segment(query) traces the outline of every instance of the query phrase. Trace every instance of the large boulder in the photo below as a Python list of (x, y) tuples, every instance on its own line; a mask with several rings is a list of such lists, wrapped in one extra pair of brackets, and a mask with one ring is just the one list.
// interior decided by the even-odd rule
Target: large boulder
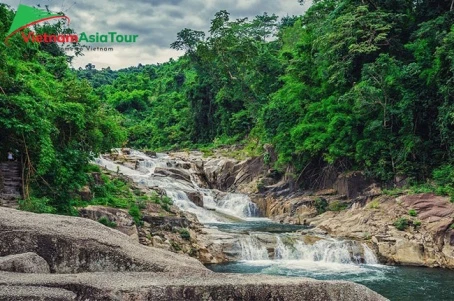
[(36, 253), (47, 261), (52, 273), (73, 273), (111, 271), (147, 271), (151, 272), (182, 271), (186, 270), (206, 272), (202, 264), (195, 259), (174, 254), (158, 249), (142, 246), (133, 239), (118, 231), (104, 226), (98, 222), (87, 219), (44, 214), (41, 215), (4, 208), (0, 208), (0, 256), (30, 252)]
[[(150, 273), (105, 273), (70, 275), (58, 275), (20, 276), (16, 274), (0, 274), (0, 283), (11, 283), (9, 301), (22, 300), (13, 294), (15, 286), (22, 287), (26, 286), (41, 287), (71, 288), (77, 295), (77, 300), (133, 300), (137, 301), (154, 300), (220, 300), (305, 300), (342, 301), (347, 300), (378, 301), (387, 300), (362, 285), (343, 281), (319, 281), (302, 278), (290, 278), (261, 275), (213, 274), (208, 277), (190, 274), (185, 277), (176, 277), (172, 274)], [(73, 300), (68, 298), (59, 300)]]
[(5, 271), (19, 273), (38, 273), (42, 274), (46, 273), (50, 273), (49, 265), (47, 263), (43, 258), (34, 253), (29, 252), (29, 253), (11, 255), (3, 257), (0, 257), (0, 271)]

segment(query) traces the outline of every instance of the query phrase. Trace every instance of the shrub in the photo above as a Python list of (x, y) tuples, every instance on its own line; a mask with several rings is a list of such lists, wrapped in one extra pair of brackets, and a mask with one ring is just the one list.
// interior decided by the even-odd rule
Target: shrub
[(326, 199), (322, 198), (318, 198), (315, 200), (315, 204), (314, 204), (318, 214), (322, 214), (322, 213), (326, 212), (327, 206), (328, 208), (328, 203)]
[(398, 229), (398, 230), (403, 231), (407, 229), (409, 225), (409, 221), (405, 218), (400, 218), (396, 220), (393, 225)]
[(334, 212), (341, 211), (347, 209), (348, 205), (348, 204), (338, 201), (334, 201), (329, 204), (327, 209), (330, 211), (336, 211)]
[(56, 213), (56, 209), (50, 205), (49, 204), (50, 200), (47, 198), (37, 198), (31, 197), (31, 198), (24, 200), (20, 200), (19, 203), (19, 209), (25, 211), (27, 211), (35, 213), (52, 213), (50, 214)]
[(417, 214), (416, 210), (412, 209), (410, 209), (408, 213), (410, 216), (415, 217), (417, 216)]
[(141, 213), (139, 207), (135, 204), (131, 206), (129, 210), (129, 213), (133, 218), (136, 225), (141, 226), (142, 224), (141, 217)]
[(379, 200), (378, 201), (377, 199), (372, 201), (368, 204), (368, 208), (370, 209), (372, 209), (376, 210), (380, 208), (380, 204)]
[(107, 217), (104, 216), (102, 217), (97, 221), (100, 223), (108, 227), (112, 228), (116, 228), (117, 226), (118, 225), (114, 222), (110, 221)]
[(179, 233), (181, 237), (182, 238), (186, 240), (190, 240), (191, 238), (191, 236), (188, 230), (186, 229), (181, 229), (179, 232)]
[(420, 220), (416, 220), (414, 221), (413, 222), (413, 226), (416, 228), (421, 226), (421, 221)]

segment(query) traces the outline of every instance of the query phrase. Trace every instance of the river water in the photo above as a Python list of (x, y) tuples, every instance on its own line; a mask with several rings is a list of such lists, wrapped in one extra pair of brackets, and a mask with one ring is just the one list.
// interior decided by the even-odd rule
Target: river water
[[(166, 193), (180, 209), (193, 213), (208, 228), (213, 228), (226, 233), (238, 235), (239, 239), (233, 246), (239, 260), (226, 264), (206, 265), (213, 271), (223, 273), (256, 273), (297, 277), (306, 277), (323, 280), (345, 280), (360, 283), (392, 300), (454, 300), (454, 270), (387, 266), (380, 264), (372, 250), (365, 244), (352, 241), (335, 239), (321, 235), (301, 226), (277, 224), (267, 219), (258, 217), (259, 213), (257, 208), (246, 195), (229, 193), (220, 195), (214, 191), (200, 187), (192, 175), (190, 181), (183, 181), (156, 174), (155, 168), (170, 168), (183, 170), (176, 160), (164, 154), (151, 158), (140, 152), (134, 151), (130, 155), (141, 160), (138, 168), (123, 166), (101, 157), (95, 163), (108, 169), (128, 176), (139, 184), (149, 187), (158, 187), (166, 191)], [(190, 201), (187, 192), (197, 192), (203, 195), (204, 208), (199, 207)]]

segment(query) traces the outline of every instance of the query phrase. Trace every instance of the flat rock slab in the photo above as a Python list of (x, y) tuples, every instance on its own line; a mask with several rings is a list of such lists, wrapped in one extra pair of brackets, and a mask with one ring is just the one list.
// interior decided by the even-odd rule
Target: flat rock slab
[(77, 295), (71, 291), (59, 288), (45, 287), (23, 286), (0, 286), (0, 301), (57, 301), (76, 300)]
[[(377, 301), (388, 300), (365, 287), (351, 282), (337, 281), (320, 281), (302, 278), (291, 278), (252, 274), (248, 275), (232, 274), (213, 274), (208, 277), (193, 275), (187, 275), (187, 277), (175, 277), (175, 275), (162, 273), (91, 273), (67, 275), (58, 275), (46, 274), (42, 275), (6, 273), (0, 273), (0, 292), (4, 289), (3, 283), (8, 283), (13, 286), (49, 287), (69, 289), (77, 295), (77, 300), (133, 300), (137, 301), (148, 300), (281, 300), (342, 301), (348, 300)], [(8, 299), (12, 301), (23, 299)]]

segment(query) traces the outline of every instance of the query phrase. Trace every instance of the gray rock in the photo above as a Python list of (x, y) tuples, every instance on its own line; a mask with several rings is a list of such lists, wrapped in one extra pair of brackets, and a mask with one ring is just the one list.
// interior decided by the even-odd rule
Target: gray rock
[(145, 271), (156, 272), (189, 270), (202, 272), (207, 271), (198, 260), (157, 249), (143, 246), (119, 231), (106, 227), (99, 223), (88, 219), (44, 214), (36, 214), (4, 208), (0, 208), (0, 256), (30, 252), (35, 253), (44, 258), (49, 265), (52, 273), (74, 273), (112, 271)]
[(47, 263), (43, 258), (34, 253), (28, 252), (30, 253), (19, 254), (15, 255), (11, 255), (4, 257), (0, 257), (0, 271), (4, 271), (20, 273), (50, 273), (49, 265)]
[(70, 291), (64, 289), (58, 288), (43, 287), (25, 286), (8, 286), (0, 285), (0, 301), (63, 301), (76, 300), (77, 296), (76, 294)]
[(177, 277), (172, 273), (100, 273), (69, 275), (35, 275), (27, 274), (23, 276), (18, 274), (0, 273), (0, 291), (2, 290), (1, 283), (9, 282), (11, 285), (40, 287), (47, 286), (58, 288), (71, 288), (77, 295), (77, 300), (133, 300), (137, 301), (154, 300), (283, 300), (343, 301), (347, 300), (378, 301), (387, 300), (364, 286), (350, 282), (340, 281), (319, 281), (302, 278), (291, 278), (261, 275), (218, 274), (214, 273), (208, 277), (195, 274), (189, 274), (185, 277)]
[(154, 300), (338, 300), (353, 300), (378, 301), (386, 299), (364, 286), (350, 282), (336, 281), (319, 281), (301, 278), (290, 278), (261, 275), (217, 274), (208, 270), (195, 259), (154, 248), (142, 246), (125, 235), (88, 219), (50, 215), (39, 215), (0, 207), (0, 256), (28, 252), (33, 252), (44, 258), (50, 266), (51, 274), (27, 274), (0, 272), (0, 300), (78, 300), (133, 300), (137, 301)]

